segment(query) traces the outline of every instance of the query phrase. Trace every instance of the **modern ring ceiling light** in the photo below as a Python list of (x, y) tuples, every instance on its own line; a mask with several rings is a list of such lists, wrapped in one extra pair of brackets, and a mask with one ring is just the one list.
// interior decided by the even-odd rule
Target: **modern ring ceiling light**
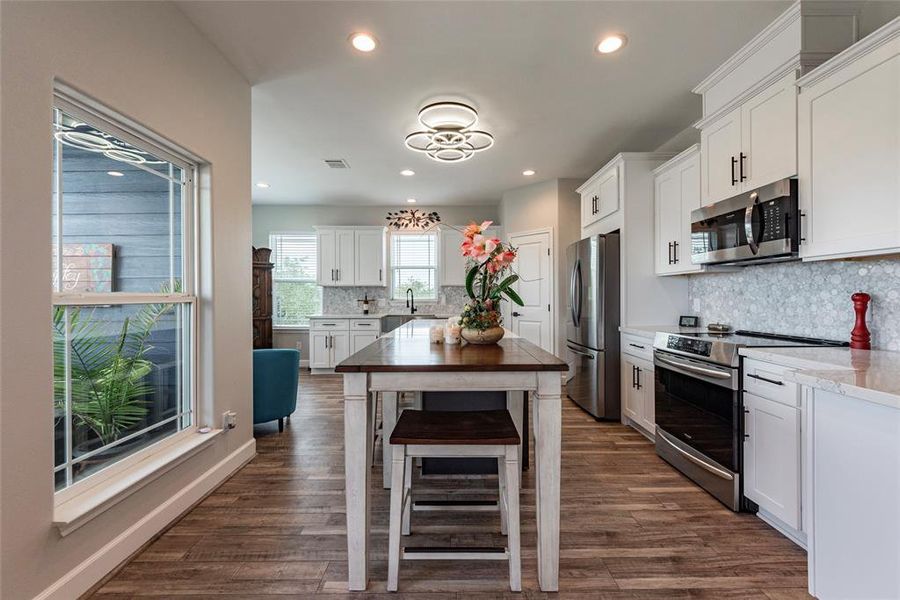
[(448, 163), (460, 162), (470, 159), (474, 154), (490, 148), (494, 142), (493, 136), (488, 132), (475, 129), (478, 123), (478, 115), (476, 110), (470, 106), (459, 102), (437, 102), (423, 107), (418, 114), (418, 121), (426, 129), (410, 133), (405, 140), (406, 146), (412, 150), (423, 153), (433, 160)]
[(96, 153), (100, 153), (113, 160), (138, 165), (165, 164), (165, 161), (160, 160), (148, 153), (122, 141), (85, 123), (73, 121), (69, 123), (54, 123), (54, 137), (61, 143), (71, 147)]

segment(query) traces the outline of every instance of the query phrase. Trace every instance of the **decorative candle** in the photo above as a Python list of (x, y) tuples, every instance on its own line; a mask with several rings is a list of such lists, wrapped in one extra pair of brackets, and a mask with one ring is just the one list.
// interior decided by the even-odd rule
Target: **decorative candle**
[[(451, 323), (453, 324), (448, 324), (445, 330), (445, 342), (448, 344), (460, 344), (461, 327), (455, 323)], [(457, 321), (459, 319), (454, 319)]]
[(444, 326), (432, 326), (430, 329), (430, 339), (432, 343), (443, 343), (444, 339)]

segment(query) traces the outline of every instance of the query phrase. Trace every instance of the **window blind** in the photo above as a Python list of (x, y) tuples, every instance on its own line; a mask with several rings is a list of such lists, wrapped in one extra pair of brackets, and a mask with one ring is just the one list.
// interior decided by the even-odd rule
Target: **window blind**
[(416, 298), (427, 299), (436, 299), (436, 272), (437, 238), (435, 233), (404, 233), (394, 232), (391, 237), (391, 264), (393, 299), (404, 299), (407, 288), (412, 288)]
[(310, 315), (321, 313), (322, 299), (321, 289), (317, 284), (317, 242), (315, 233), (304, 233), (300, 234), (271, 234), (270, 244), (274, 266), (273, 271), (273, 325), (287, 327), (308, 326)]

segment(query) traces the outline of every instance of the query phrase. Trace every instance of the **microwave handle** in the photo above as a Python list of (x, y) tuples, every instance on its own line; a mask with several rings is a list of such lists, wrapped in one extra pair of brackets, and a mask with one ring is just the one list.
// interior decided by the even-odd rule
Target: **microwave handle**
[(754, 213), (758, 206), (758, 194), (754, 191), (750, 196), (750, 202), (745, 210), (744, 217), (744, 226), (747, 242), (753, 255), (757, 255), (759, 251), (759, 248), (754, 234), (752, 218)]

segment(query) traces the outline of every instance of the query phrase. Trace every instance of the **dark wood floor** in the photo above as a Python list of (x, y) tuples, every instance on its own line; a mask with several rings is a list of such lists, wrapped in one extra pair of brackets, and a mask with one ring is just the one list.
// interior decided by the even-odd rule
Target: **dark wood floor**
[[(525, 473), (522, 493), (523, 594), (507, 594), (507, 568), (504, 562), (406, 562), (401, 565), (399, 595), (385, 592), (388, 509), (388, 493), (377, 487), (373, 494), (373, 555), (369, 593), (347, 594), (343, 479), (341, 378), (334, 376), (303, 376), (298, 410), (282, 435), (275, 424), (256, 428), (258, 456), (123, 568), (92, 597), (103, 600), (145, 597), (214, 598), (227, 595), (245, 599), (281, 597), (414, 598), (419, 600), (521, 598), (680, 599), (684, 598), (788, 600), (806, 598), (806, 554), (751, 514), (733, 514), (658, 458), (646, 438), (621, 425), (597, 423), (568, 400), (564, 401), (563, 428), (560, 594), (539, 593), (536, 577), (533, 472)], [(413, 545), (501, 545), (497, 514), (413, 513)], [(497, 480), (414, 480), (419, 497), (445, 498), (454, 493), (473, 498), (490, 498)], [(377, 465), (373, 477), (380, 483), (382, 470)]]

